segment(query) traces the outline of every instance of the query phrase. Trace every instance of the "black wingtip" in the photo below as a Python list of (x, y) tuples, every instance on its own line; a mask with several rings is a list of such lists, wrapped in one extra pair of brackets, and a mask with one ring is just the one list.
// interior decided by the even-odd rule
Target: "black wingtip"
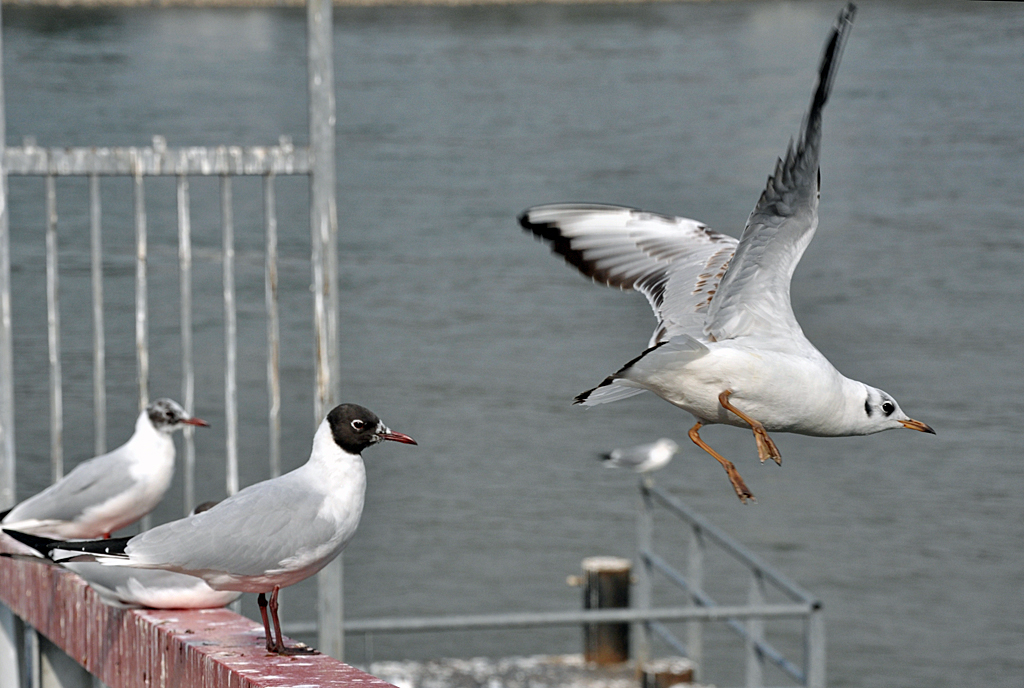
[(585, 391), (579, 394), (575, 397), (573, 401), (573, 405), (580, 405), (585, 403), (589, 397), (592, 392), (596, 389), (596, 387)]
[(21, 543), (35, 550), (45, 557), (48, 557), (50, 552), (60, 541), (15, 530), (7, 529), (3, 529), (4, 533)]
[(34, 549), (44, 556), (49, 557), (54, 550), (58, 550), (70, 552), (79, 552), (85, 554), (98, 554), (116, 556), (124, 556), (126, 546), (131, 537), (85, 540), (62, 541), (3, 528), (3, 532), (25, 545)]
[(812, 104), (812, 111), (820, 111), (826, 103), (829, 97), (842, 53), (856, 14), (856, 6), (850, 2), (839, 14), (837, 18), (831, 34), (824, 48), (819, 69), (819, 78)]
[(526, 209), (517, 215), (517, 221), (522, 229), (526, 231), (532, 231), (532, 224), (529, 219), (529, 215), (530, 209)]

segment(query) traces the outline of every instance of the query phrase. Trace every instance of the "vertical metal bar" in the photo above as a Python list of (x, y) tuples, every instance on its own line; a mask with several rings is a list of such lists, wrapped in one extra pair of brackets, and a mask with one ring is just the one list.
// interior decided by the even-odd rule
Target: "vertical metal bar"
[(90, 201), (91, 273), (93, 317), (93, 376), (94, 410), (94, 452), (97, 456), (106, 452), (106, 433), (105, 340), (102, 247), (102, 215), (99, 177), (95, 172), (89, 175)]
[(337, 365), (335, 346), (337, 342), (336, 323), (336, 258), (337, 222), (335, 195), (335, 107), (333, 87), (333, 65), (332, 4), (326, 0), (311, 0), (307, 4), (308, 36), (310, 145), (313, 159), (311, 181), (311, 223), (314, 297), (315, 301), (314, 319), (317, 353), (317, 379), (315, 424), (319, 424), (333, 404), (338, 380), (332, 377)]
[[(2, 31), (0, 31), (0, 509), (6, 509), (16, 502), (15, 467), (12, 331), (11, 326), (9, 232), (7, 172), (4, 162), (6, 143), (6, 126), (2, 54), (3, 50)], [(23, 625), (18, 617), (5, 605), (0, 604), (0, 688), (14, 688), (20, 685), (23, 630)], [(2, 27), (2, 9), (0, 9), (0, 27)]]
[(226, 356), (225, 379), (226, 451), (226, 487), (228, 496), (236, 493), (239, 488), (237, 446), (237, 387), (236, 376), (237, 354), (237, 333), (234, 268), (235, 254), (233, 231), (232, 190), (232, 178), (227, 174), (221, 176), (222, 225), (223, 239), (223, 293), (225, 320), (225, 346)]
[[(335, 196), (335, 112), (333, 62), (333, 10), (331, 0), (307, 0), (307, 48), (310, 146), (313, 162), (311, 181), (311, 219), (316, 367), (315, 421), (318, 425), (337, 398), (338, 375), (337, 350), (337, 218)], [(338, 558), (318, 575), (319, 600), (318, 604), (319, 648), (327, 654), (338, 659), (344, 658), (342, 557)]]
[(18, 688), (22, 685), (21, 676), (23, 665), (24, 625), (22, 620), (8, 607), (0, 602), (0, 688)]
[(269, 465), (271, 478), (276, 477), (281, 474), (280, 439), (280, 332), (278, 302), (278, 270), (276, 196), (273, 173), (264, 176), (264, 215), (266, 235), (265, 264), (265, 297), (267, 316), (267, 377), (269, 404)]
[(24, 630), (24, 641), (23, 645), (25, 666), (24, 679), (27, 688), (42, 688), (42, 678), (40, 650), (40, 635), (35, 628), (25, 623)]
[(16, 503), (16, 494), (13, 357), (10, 287), (10, 254), (7, 171), (4, 161), (6, 145), (6, 125), (2, 62), (2, 36), (0, 36), (0, 509), (5, 509)]
[[(745, 642), (746, 648), (746, 688), (761, 688), (764, 684), (764, 656), (759, 647), (760, 643), (764, 641), (765, 622), (763, 618), (751, 617), (746, 621), (747, 635)], [(751, 572), (751, 576), (748, 593), (748, 606), (760, 606), (764, 603), (765, 583), (764, 578), (760, 570), (753, 568)]]
[(59, 271), (55, 175), (49, 174), (45, 177), (46, 230), (45, 234), (46, 260), (47, 321), (49, 367), (51, 478), (55, 482), (64, 476), (63, 448), (62, 374), (61, 365), (60, 334), (59, 283)]
[(144, 181), (138, 162), (133, 150), (134, 186), (133, 190), (136, 240), (136, 289), (135, 312), (137, 366), (139, 397), (139, 411), (143, 410), (149, 403), (148, 379), (149, 375), (147, 305), (148, 301), (147, 290), (147, 237)]
[[(133, 148), (132, 152), (134, 217), (135, 223), (136, 245), (135, 315), (138, 395), (140, 413), (149, 403), (148, 317), (147, 246), (147, 223), (145, 203), (145, 189), (140, 163)], [(148, 530), (152, 523), (152, 516), (148, 514), (141, 520), (140, 526), (142, 530)]]
[[(688, 566), (688, 576), (692, 591), (703, 593), (704, 558), (706, 545), (701, 530), (698, 526), (691, 524), (687, 558)], [(686, 645), (690, 652), (689, 657), (694, 662), (695, 668), (694, 680), (699, 681), (701, 677), (703, 661), (703, 623), (699, 620), (687, 621), (687, 640)], [(696, 606), (697, 602), (696, 596), (691, 594), (689, 600), (689, 606)]]
[(805, 674), (807, 678), (806, 685), (810, 688), (826, 688), (826, 643), (823, 611), (819, 603), (811, 613), (806, 623), (805, 633), (807, 646), (806, 651), (806, 661)]
[[(636, 586), (636, 606), (642, 610), (650, 610), (652, 597), (652, 568), (647, 556), (653, 549), (653, 523), (652, 502), (648, 489), (649, 477), (645, 476), (639, 481), (639, 495), (637, 521), (637, 546), (638, 552), (636, 566), (637, 581)], [(636, 651), (636, 662), (638, 671), (642, 672), (650, 659), (650, 623), (640, 622), (634, 628)]]
[[(194, 413), (194, 379), (192, 309), (192, 259), (189, 181), (185, 175), (179, 175), (177, 181), (177, 196), (180, 314), (180, 332), (182, 363), (182, 402), (187, 412)], [(184, 495), (184, 513), (189, 514), (196, 504), (195, 483), (195, 461), (194, 428), (187, 425), (184, 431), (183, 489)]]
[(92, 688), (93, 677), (85, 668), (69, 656), (58, 646), (39, 633), (38, 638), (40, 657), (40, 680), (41, 688)]

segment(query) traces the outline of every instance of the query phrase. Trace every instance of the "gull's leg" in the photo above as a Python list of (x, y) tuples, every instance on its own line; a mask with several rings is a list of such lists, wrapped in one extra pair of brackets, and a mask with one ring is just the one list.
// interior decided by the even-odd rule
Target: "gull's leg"
[(261, 592), (258, 596), (257, 600), (261, 615), (265, 631), (266, 645), (268, 652), (275, 652), (275, 647), (268, 617), (267, 610), (268, 603), (265, 594)]
[(733, 406), (728, 400), (732, 393), (729, 389), (719, 395), (720, 404), (726, 409), (750, 425), (755, 437), (758, 450), (759, 458), (762, 463), (769, 457), (781, 466), (781, 456), (776, 446), (761, 423), (755, 420)]
[(700, 438), (698, 432), (703, 424), (699, 421), (689, 430), (688, 435), (692, 441), (716, 459), (724, 468), (739, 499), (745, 504), (748, 498), (755, 501), (753, 495), (749, 490), (733, 464), (715, 451)]
[(315, 654), (320, 654), (317, 650), (307, 647), (303, 645), (289, 648), (285, 646), (278, 616), (278, 597), (281, 586), (274, 586), (269, 602), (269, 606), (274, 627), (276, 634), (276, 645), (272, 651), (282, 655)]

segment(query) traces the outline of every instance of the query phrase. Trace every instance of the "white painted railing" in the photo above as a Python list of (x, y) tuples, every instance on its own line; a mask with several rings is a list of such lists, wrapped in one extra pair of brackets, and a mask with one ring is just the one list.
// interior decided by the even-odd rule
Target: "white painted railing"
[[(229, 493), (239, 488), (238, 463), (239, 408), (237, 389), (237, 297), (235, 289), (235, 204), (233, 179), (244, 176), (262, 177), (265, 248), (265, 304), (267, 316), (267, 381), (270, 437), (269, 456), (271, 475), (280, 474), (280, 339), (278, 309), (277, 202), (275, 179), (289, 174), (309, 177), (311, 255), (312, 327), (315, 355), (311, 365), (315, 375), (313, 428), (338, 400), (337, 221), (336, 217), (332, 10), (330, 0), (311, 0), (307, 3), (309, 112), (309, 146), (294, 146), (287, 140), (263, 148), (230, 146), (169, 148), (161, 137), (148, 147), (68, 148), (38, 146), (30, 139), (17, 147), (7, 147), (2, 68), (0, 62), (0, 510), (16, 502), (16, 453), (13, 323), (11, 315), (11, 261), (8, 177), (42, 177), (44, 187), (47, 336), (51, 475), (54, 480), (64, 474), (63, 394), (64, 362), (61, 349), (58, 178), (85, 177), (89, 181), (90, 255), (93, 339), (92, 372), (95, 415), (95, 451), (107, 449), (106, 389), (109, 383), (105, 353), (108, 342), (104, 334), (103, 215), (100, 190), (108, 176), (131, 179), (135, 246), (134, 337), (139, 408), (149, 402), (148, 273), (147, 180), (155, 176), (176, 179), (180, 321), (183, 406), (191, 413), (194, 404), (196, 356), (193, 346), (192, 241), (190, 179), (210, 176), (220, 178), (222, 289), (225, 329), (224, 390), (226, 427), (226, 488)], [(331, 656), (343, 657), (341, 558), (319, 573), (318, 647)], [(185, 475), (183, 512), (188, 512), (195, 503), (195, 452), (190, 431), (186, 431), (182, 471)], [(22, 675), (38, 663), (38, 652), (24, 653), (21, 647), (9, 645), (18, 638), (0, 633), (0, 659), (15, 661)], [(12, 627), (22, 623), (10, 616)]]

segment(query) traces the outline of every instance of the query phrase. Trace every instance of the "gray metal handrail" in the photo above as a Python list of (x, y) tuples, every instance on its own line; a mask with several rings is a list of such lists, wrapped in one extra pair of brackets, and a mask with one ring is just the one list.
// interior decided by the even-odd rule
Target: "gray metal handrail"
[[(805, 620), (803, 667), (797, 665), (765, 640), (765, 621), (771, 616), (750, 614), (725, 618), (726, 625), (744, 641), (746, 649), (746, 685), (751, 688), (763, 685), (764, 662), (771, 662), (799, 684), (813, 688), (825, 688), (824, 626), (821, 601), (791, 580), (677, 498), (656, 487), (650, 478), (640, 480), (640, 502), (637, 527), (638, 539), (637, 557), (639, 561), (638, 598), (644, 608), (650, 604), (653, 572), (657, 572), (686, 593), (692, 608), (725, 610), (703, 588), (703, 565), (707, 542), (711, 542), (749, 570), (751, 577), (746, 610), (764, 607), (765, 586), (769, 583), (804, 609), (801, 615)], [(689, 572), (686, 576), (653, 551), (653, 508), (657, 504), (690, 526)], [(638, 628), (641, 652), (649, 652), (649, 635), (652, 630), (666, 643), (695, 661), (699, 674), (703, 654), (702, 619), (695, 617), (688, 622), (688, 641), (684, 644), (663, 624), (642, 623)]]
[[(630, 623), (652, 621), (676, 621), (685, 620), (722, 621), (730, 619), (763, 617), (778, 618), (804, 617), (809, 611), (805, 604), (767, 604), (756, 607), (743, 606), (671, 607), (643, 610), (635, 608), (623, 608), (549, 612), (515, 612), (490, 614), (417, 617), (373, 618), (346, 621), (344, 626), (347, 633), (390, 633), (556, 626), (601, 623)], [(291, 633), (301, 633), (315, 630), (312, 624), (287, 624), (285, 630)]]
[(699, 528), (708, 539), (712, 540), (722, 548), (750, 569), (760, 571), (768, 580), (793, 599), (820, 607), (820, 601), (811, 593), (798, 585), (747, 548), (677, 498), (653, 484), (649, 486), (641, 485), (641, 490), (647, 490), (668, 510), (694, 527)]
[[(701, 625), (708, 622), (723, 622), (745, 642), (747, 657), (747, 687), (763, 686), (762, 666), (765, 661), (771, 662), (798, 683), (813, 688), (825, 688), (824, 630), (820, 601), (678, 499), (654, 486), (650, 481), (641, 481), (641, 503), (638, 513), (638, 562), (636, 593), (637, 606), (629, 608), (547, 612), (519, 612), (490, 614), (346, 620), (344, 632), (358, 634), (427, 632), (579, 625), (598, 623), (635, 623), (640, 627), (638, 664), (648, 660), (649, 647), (648, 632), (653, 632), (675, 651), (694, 660), (699, 670), (702, 653)], [(752, 572), (751, 595), (746, 605), (719, 605), (701, 586), (705, 541), (711, 542)], [(691, 573), (685, 576), (652, 550), (653, 528), (652, 510), (655, 502), (691, 527), (693, 535), (690, 552)], [(766, 619), (800, 618), (805, 620), (805, 648), (802, 668), (787, 658), (763, 636)], [(679, 607), (652, 607), (651, 602), (651, 572), (659, 573), (687, 593), (691, 605)], [(765, 583), (772, 585), (793, 601), (785, 603), (765, 604), (763, 597)], [(687, 643), (681, 642), (664, 623), (682, 621), (691, 625)], [(288, 623), (284, 631), (294, 634), (316, 633), (316, 623)]]
[[(261, 176), (264, 180), (264, 218), (268, 246), (267, 288), (268, 334), (272, 352), (277, 352), (276, 231), (277, 225), (274, 178), (286, 175), (311, 175), (310, 149), (295, 146), (284, 136), (278, 146), (234, 146), (169, 148), (159, 135), (150, 147), (40, 147), (29, 137), (21, 147), (5, 147), (2, 160), (5, 176), (40, 176), (45, 179), (46, 211), (46, 256), (51, 445), (51, 471), (54, 481), (64, 475), (61, 338), (56, 187), (57, 177), (87, 177), (90, 182), (90, 222), (94, 336), (93, 385), (98, 453), (105, 450), (106, 422), (104, 313), (103, 292), (102, 214), (99, 191), (100, 177), (130, 177), (133, 181), (135, 239), (135, 309), (138, 394), (140, 409), (149, 402), (149, 369), (147, 269), (148, 239), (144, 180), (148, 177), (176, 177), (177, 190), (182, 352), (182, 401), (187, 411), (194, 411), (194, 365), (192, 347), (192, 257), (189, 176), (215, 176), (221, 179), (222, 275), (225, 328), (225, 406), (227, 447), (226, 491), (229, 495), (239, 490), (238, 469), (237, 345), (232, 178), (236, 176)], [(195, 506), (195, 453), (192, 433), (186, 429), (184, 443), (184, 514)], [(279, 363), (275, 355), (268, 357), (268, 385), (271, 428), (280, 428)], [(280, 456), (280, 432), (271, 436), (271, 461)]]

